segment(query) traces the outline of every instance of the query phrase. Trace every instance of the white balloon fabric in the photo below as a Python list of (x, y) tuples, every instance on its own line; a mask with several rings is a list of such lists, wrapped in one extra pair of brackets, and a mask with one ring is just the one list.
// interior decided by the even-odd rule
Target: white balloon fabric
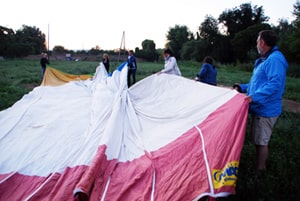
[(244, 95), (238, 93), (234, 90), (208, 85), (175, 75), (163, 74), (154, 74), (138, 82), (131, 87), (127, 88), (127, 63), (123, 63), (111, 75), (107, 74), (102, 62), (97, 68), (93, 78), (85, 80), (75, 80), (59, 86), (38, 86), (9, 108), (0, 112), (0, 200), (50, 200), (159, 200), (197, 200), (205, 196), (218, 197), (234, 194), (240, 157), (244, 139), (249, 104), (244, 99)]

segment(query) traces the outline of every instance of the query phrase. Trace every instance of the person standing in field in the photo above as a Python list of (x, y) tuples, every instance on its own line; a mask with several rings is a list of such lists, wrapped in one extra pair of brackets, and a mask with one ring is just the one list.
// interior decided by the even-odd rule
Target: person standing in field
[[(133, 50), (129, 50), (128, 53), (128, 57), (127, 62), (128, 68), (127, 81), (128, 87), (129, 87), (134, 84), (135, 84), (136, 80), (136, 73), (137, 67), (136, 58), (135, 58)], [(131, 80), (131, 76), (132, 78), (132, 83)]]
[(42, 77), (44, 77), (45, 72), (47, 64), (50, 64), (47, 53), (42, 53), (42, 58), (40, 60), (41, 69), (42, 73)]
[(195, 80), (198, 81), (208, 84), (216, 86), (217, 84), (217, 69), (213, 64), (213, 58), (209, 56), (207, 56), (203, 59), (203, 63), (199, 72), (196, 76)]
[(109, 69), (110, 65), (109, 60), (109, 55), (106, 53), (103, 54), (103, 58), (102, 62), (104, 65), (107, 72), (108, 73), (109, 73)]
[(286, 73), (288, 66), (287, 61), (285, 57), (276, 45), (277, 38), (275, 32), (270, 30), (259, 31), (257, 42), (257, 49), (260, 56), (255, 62), (252, 76), (249, 83), (245, 84), (234, 84), (233, 88), (239, 91), (247, 94), (246, 99), (250, 102), (249, 112), (252, 116), (251, 121), (251, 129), (252, 139), (256, 149), (256, 173), (259, 175), (263, 174), (266, 170), (266, 162), (268, 155), (268, 146), (274, 125), (282, 111), (282, 98), (284, 91), (286, 79)]
[(164, 58), (165, 60), (164, 69), (163, 69), (156, 74), (159, 75), (162, 73), (172, 74), (176, 75), (181, 76), (181, 72), (177, 64), (177, 60), (176, 59), (173, 55), (172, 51), (169, 49), (165, 49), (163, 53)]

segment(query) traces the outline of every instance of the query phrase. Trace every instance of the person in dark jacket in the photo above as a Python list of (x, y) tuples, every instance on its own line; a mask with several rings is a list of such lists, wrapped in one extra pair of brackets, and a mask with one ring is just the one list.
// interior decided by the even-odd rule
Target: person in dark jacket
[(103, 58), (102, 62), (104, 65), (107, 72), (108, 73), (109, 73), (109, 69), (110, 65), (109, 60), (109, 55), (106, 53), (103, 54)]
[[(127, 81), (128, 87), (129, 87), (136, 82), (136, 73), (137, 67), (136, 58), (135, 58), (133, 50), (129, 50), (128, 53), (128, 57), (127, 61), (128, 69)], [(131, 80), (131, 76), (132, 78), (132, 83)]]
[(217, 84), (217, 70), (215, 66), (213, 64), (213, 58), (209, 56), (207, 56), (203, 59), (203, 63), (199, 72), (196, 76), (195, 80), (208, 84), (216, 86)]
[(45, 72), (47, 64), (50, 64), (50, 62), (49, 62), (47, 53), (42, 53), (42, 58), (40, 60), (41, 69), (42, 73), (42, 77), (44, 77)]

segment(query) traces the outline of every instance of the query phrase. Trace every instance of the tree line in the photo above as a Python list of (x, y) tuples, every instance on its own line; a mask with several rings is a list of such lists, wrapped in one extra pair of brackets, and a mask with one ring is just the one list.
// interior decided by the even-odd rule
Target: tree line
[(17, 30), (16, 32), (9, 28), (2, 26), (0, 26), (0, 56), (12, 58), (17, 57), (21, 57), (33, 54), (39, 54), (46, 51), (45, 36), (45, 34), (40, 31), (39, 28), (23, 25), (21, 29)]
[[(278, 26), (268, 24), (269, 17), (265, 16), (264, 11), (262, 6), (252, 6), (251, 3), (245, 3), (231, 9), (227, 9), (221, 13), (217, 19), (210, 15), (206, 15), (204, 21), (201, 23), (197, 32), (193, 33), (185, 26), (176, 25), (168, 30), (166, 36), (168, 41), (164, 46), (171, 49), (178, 60), (190, 60), (201, 61), (207, 55), (211, 56), (220, 63), (247, 63), (257, 57), (256, 42), (257, 36), (259, 31), (265, 29), (272, 29), (278, 34), (278, 46), (286, 56), (289, 62), (298, 64), (300, 60), (300, 3), (298, 0), (293, 6), (293, 13), (295, 20), (290, 23), (285, 19), (280, 19)], [(17, 57), (21, 57), (33, 54), (39, 54), (47, 51), (46, 39), (44, 34), (36, 27), (30, 27), (23, 24), (23, 27), (15, 32), (11, 29), (0, 25), (0, 56), (8, 57), (12, 58)], [(136, 48), (135, 53), (137, 57), (150, 61), (157, 61), (163, 50), (156, 49), (154, 41), (146, 38), (142, 43), (142, 49)], [(75, 51), (65, 49), (63, 46), (55, 46), (52, 51), (58, 53), (71, 53)], [(97, 46), (88, 51), (78, 51), (79, 53), (96, 54), (104, 52)], [(114, 54), (119, 54), (110, 49), (109, 53)], [(123, 52), (127, 50), (119, 50), (119, 52)]]
[(176, 58), (186, 60), (194, 60), (201, 61), (207, 55), (213, 56), (216, 60), (222, 63), (234, 63), (238, 62), (243, 63), (247, 63), (257, 57), (256, 43), (258, 32), (265, 29), (272, 29), (278, 34), (278, 46), (286, 56), (289, 62), (295, 63), (299, 64), (300, 50), (300, 3), (298, 0), (293, 6), (293, 15), (295, 16), (295, 20), (290, 23), (285, 19), (280, 19), (278, 26), (268, 24), (269, 17), (264, 15), (264, 11), (262, 6), (252, 6), (251, 3), (246, 3), (232, 9), (226, 10), (221, 13), (217, 19), (207, 14), (196, 34), (191, 33), (186, 26), (181, 26), (177, 25), (169, 30), (167, 37), (168, 41), (167, 46), (174, 50)]

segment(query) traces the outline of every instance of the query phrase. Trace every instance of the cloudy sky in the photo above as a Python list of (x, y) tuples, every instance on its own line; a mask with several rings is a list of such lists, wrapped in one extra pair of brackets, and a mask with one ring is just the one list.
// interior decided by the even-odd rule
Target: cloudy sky
[(200, 25), (203, 21), (206, 15), (210, 15), (217, 19), (220, 14), (227, 9), (232, 9), (239, 6), (244, 3), (251, 3), (252, 6), (262, 6), (264, 10), (264, 14), (270, 18), (269, 23), (274, 25), (278, 25), (278, 20), (283, 18), (289, 21), (294, 20), (293, 11), (293, 6), (297, 0), (283, 0), (274, 2), (274, 0), (254, 0), (250, 1), (238, 0), (210, 0), (206, 1), (200, 0), (154, 0), (150, 1), (136, 0), (127, 1), (121, 0), (111, 0), (107, 1), (95, 0), (76, 1), (58, 0), (47, 1), (29, 0), (6, 0), (5, 2), (1, 2), (0, 25), (14, 30), (18, 30), (24, 25), (38, 27), (49, 39), (50, 49), (57, 45), (63, 46), (67, 49), (76, 50), (88, 50), (97, 46), (105, 50), (109, 50), (125, 46), (128, 50), (136, 47), (140, 47), (143, 40), (148, 39), (153, 40), (157, 48), (163, 48), (166, 42), (166, 35), (170, 27), (177, 25), (184, 25), (188, 27), (191, 32), (196, 33)]

